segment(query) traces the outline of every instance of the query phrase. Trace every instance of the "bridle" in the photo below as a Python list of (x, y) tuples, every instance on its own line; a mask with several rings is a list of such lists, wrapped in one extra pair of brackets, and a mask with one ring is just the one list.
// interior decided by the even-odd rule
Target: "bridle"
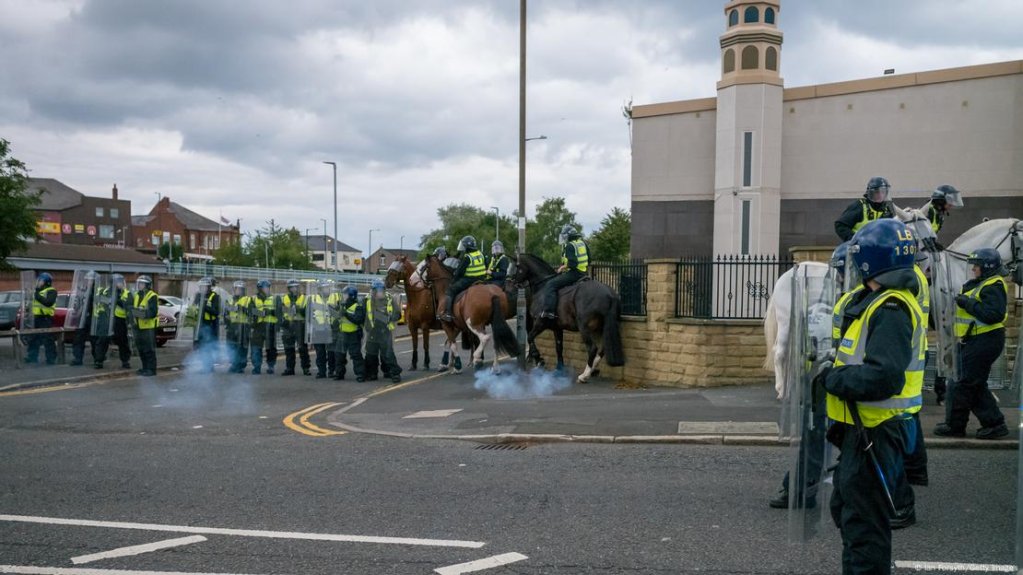
[[(1023, 247), (1023, 238), (1018, 238), (1018, 234), (1023, 230), (1017, 229), (1023, 220), (1017, 220), (1011, 224), (1006, 232), (994, 247), (996, 250), (1008, 239), (1018, 240)], [(944, 252), (961, 261), (967, 262), (971, 254), (967, 254), (948, 249), (947, 248)], [(1008, 266), (1013, 266), (1020, 263), (1018, 256), (1018, 251), (1015, 247), (1012, 250), (1012, 259), (1004, 265)]]

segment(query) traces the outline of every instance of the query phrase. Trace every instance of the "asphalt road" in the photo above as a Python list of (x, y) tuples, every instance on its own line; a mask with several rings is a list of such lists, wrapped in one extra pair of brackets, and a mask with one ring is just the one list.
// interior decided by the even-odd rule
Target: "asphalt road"
[[(342, 573), (365, 574), (472, 573), (838, 573), (839, 533), (825, 522), (818, 537), (804, 547), (787, 543), (785, 513), (766, 508), (786, 465), (782, 448), (726, 446), (561, 444), (532, 445), (520, 450), (481, 449), (469, 442), (394, 439), (370, 435), (341, 434), (326, 421), (328, 413), (382, 386), (297, 377), (197, 376), (180, 372), (142, 380), (131, 378), (53, 391), (0, 395), (0, 566), (0, 572), (104, 573), (108, 570), (211, 573)], [(992, 572), (1013, 562), (1017, 458), (1013, 451), (932, 450), (930, 487), (918, 489), (918, 525), (895, 535), (895, 560), (989, 564)], [(498, 566), (449, 567), (488, 558)], [(171, 540), (166, 550), (131, 548)], [(113, 557), (106, 553), (123, 548), (132, 555)]]

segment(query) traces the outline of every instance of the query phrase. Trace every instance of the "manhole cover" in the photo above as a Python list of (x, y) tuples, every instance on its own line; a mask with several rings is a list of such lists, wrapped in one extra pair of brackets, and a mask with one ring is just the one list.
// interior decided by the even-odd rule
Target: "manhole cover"
[(475, 447), (476, 450), (525, 450), (529, 445), (525, 443), (499, 443), (497, 444), (482, 444)]

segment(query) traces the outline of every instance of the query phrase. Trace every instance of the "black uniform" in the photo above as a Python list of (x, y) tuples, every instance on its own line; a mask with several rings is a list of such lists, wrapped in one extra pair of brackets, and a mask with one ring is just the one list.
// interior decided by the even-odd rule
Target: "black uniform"
[(487, 266), (487, 282), (498, 286), (503, 289), (507, 279), (510, 260), (503, 252), (495, 257), (492, 256)]
[[(138, 304), (133, 306), (133, 325), (136, 335), (135, 339), (142, 367), (137, 371), (141, 375), (151, 376), (156, 374), (157, 365), (156, 346), (156, 328), (159, 321), (150, 321), (158, 318), (158, 296), (151, 290), (134, 294)], [(146, 296), (151, 293), (153, 294), (146, 302)], [(143, 327), (149, 323), (153, 323), (152, 327)]]
[(200, 351), (200, 362), (205, 372), (213, 372), (215, 361), (219, 353), (219, 326), (221, 311), (221, 297), (211, 286), (209, 294), (200, 293), (195, 297), (203, 297), (205, 301), (195, 302), (199, 310), (198, 325), (198, 336), (195, 343), (195, 349)]
[[(38, 356), (40, 345), (44, 349), (46, 365), (55, 365), (57, 354), (56, 350), (55, 335), (48, 333), (38, 333), (29, 335), (25, 361), (30, 364), (38, 362)], [(51, 285), (36, 288), (33, 296), (34, 300), (44, 307), (51, 309), (56, 305), (57, 292)], [(33, 313), (33, 329), (45, 329), (52, 328), (54, 323), (54, 315), (38, 314)], [(31, 312), (33, 307), (30, 302), (28, 308)]]
[[(828, 429), (828, 439), (841, 450), (838, 466), (834, 474), (834, 491), (830, 506), (833, 520), (841, 531), (843, 546), (843, 574), (887, 574), (891, 572), (891, 512), (879, 479), (856, 427), (842, 422), (836, 422)], [(905, 371), (911, 360), (913, 332), (911, 312), (902, 302), (889, 300), (874, 312), (868, 324), (863, 365), (850, 365), (834, 368), (826, 375), (825, 384), (828, 393), (847, 401), (879, 401), (900, 394), (905, 384)], [(893, 417), (866, 431), (897, 506), (912, 505), (915, 496), (905, 477), (904, 458), (915, 443), (916, 427), (910, 415)], [(862, 315), (870, 304), (883, 293), (884, 289), (876, 291), (863, 290), (852, 298), (845, 310), (841, 332), (845, 333), (852, 321)], [(887, 274), (887, 287), (913, 289), (916, 283), (912, 270), (901, 270), (909, 273)]]
[[(885, 202), (878, 204), (869, 201), (865, 198), (859, 198), (848, 206), (834, 223), (835, 232), (843, 242), (849, 241), (854, 235), (854, 229), (857, 224), (882, 218), (891, 218), (896, 216), (890, 202)], [(866, 218), (863, 216), (866, 209)]]
[(285, 370), (281, 375), (294, 375), (296, 364), (296, 346), (298, 353), (301, 368), (304, 375), (311, 375), (311, 360), (308, 345), (305, 340), (305, 325), (306, 303), (304, 295), (292, 295), (289, 289), (289, 293), (277, 297), (278, 311), (277, 317), (280, 319), (282, 342), (285, 358)]
[[(549, 279), (541, 289), (540, 296), (543, 306), (543, 310), (552, 314), (556, 314), (556, 310), (558, 298), (558, 291), (562, 288), (572, 285), (587, 275), (585, 272), (578, 269), (580, 259), (571, 241), (581, 241), (581, 238), (575, 238), (564, 245), (563, 259), (566, 263), (566, 270)], [(589, 250), (586, 245), (587, 263)]]
[(96, 342), (92, 337), (91, 333), (93, 310), (93, 295), (91, 287), (89, 292), (80, 297), (84, 297), (84, 308), (81, 313), (84, 315), (84, 320), (79, 328), (75, 331), (72, 344), (72, 360), (69, 365), (76, 366), (83, 365), (84, 361), (85, 345), (88, 342), (91, 346), (94, 359), (97, 353)]
[(117, 346), (122, 368), (130, 368), (131, 350), (128, 333), (128, 317), (130, 313), (130, 305), (129, 301), (130, 293), (126, 288), (115, 288), (113, 330), (112, 337), (99, 337), (97, 343), (97, 353), (102, 360), (106, 359), (111, 339)]
[[(338, 328), (340, 331), (335, 352), (337, 364), (333, 379), (343, 381), (349, 356), (353, 365), (353, 371), (356, 377), (356, 381), (362, 382), (365, 378), (365, 364), (361, 348), (362, 348), (363, 326), (365, 322), (365, 309), (364, 305), (357, 296), (348, 298), (342, 303), (340, 311), (343, 316)], [(346, 321), (355, 326), (355, 331), (342, 331)]]
[[(987, 383), (993, 363), (1002, 353), (1005, 343), (1005, 328), (1001, 327), (978, 335), (967, 334), (960, 342), (961, 371), (959, 380), (950, 385), (946, 417), (949, 427), (956, 433), (965, 432), (971, 410), (985, 429), (1005, 425), (1005, 419)], [(998, 282), (981, 289), (978, 301), (963, 295), (956, 296), (957, 305), (979, 320), (992, 325), (1004, 321), (1007, 307), (1007, 295), (1002, 283)], [(964, 293), (973, 289), (979, 284), (990, 279), (991, 275), (966, 282), (961, 289)]]
[[(400, 317), (400, 306), (394, 306), (389, 295), (382, 297), (374, 298), (367, 301), (367, 333), (365, 371), (365, 378), (371, 381), (377, 379), (377, 371), (378, 365), (385, 377), (389, 377), (395, 383), (399, 382), (402, 370), (396, 360), (393, 347), (393, 325)], [(386, 309), (390, 303), (391, 313)], [(372, 321), (370, 321), (370, 308), (372, 312)]]

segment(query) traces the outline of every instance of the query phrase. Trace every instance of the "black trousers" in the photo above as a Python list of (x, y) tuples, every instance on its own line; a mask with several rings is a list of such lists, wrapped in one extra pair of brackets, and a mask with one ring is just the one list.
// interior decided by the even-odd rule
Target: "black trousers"
[(987, 383), (993, 364), (1003, 351), (1005, 343), (1005, 329), (998, 329), (982, 334), (964, 339), (960, 345), (961, 368), (959, 381), (949, 383), (946, 423), (955, 431), (965, 431), (971, 410), (983, 427), (992, 427), (1006, 423), (1004, 417)]
[(72, 361), (77, 364), (83, 362), (85, 351), (85, 346), (87, 342), (92, 346), (92, 353), (95, 358), (96, 354), (96, 342), (91, 336), (91, 324), (92, 320), (91, 315), (86, 317), (84, 325), (75, 331), (72, 343)]
[[(57, 355), (55, 338), (63, 334), (53, 335), (55, 334), (42, 333), (28, 336), (28, 344), (25, 359), (27, 363), (36, 363), (38, 360), (39, 349), (41, 346), (44, 350), (46, 364), (51, 365), (55, 364)], [(53, 316), (33, 315), (33, 327), (36, 329), (47, 329), (53, 327)]]
[[(927, 482), (928, 476), (927, 464), (928, 460), (924, 440), (922, 426), (920, 422), (919, 413), (912, 414), (912, 420), (915, 427), (915, 434), (913, 443), (908, 446), (910, 450), (906, 453), (904, 465), (907, 478), (923, 482)], [(906, 505), (897, 500), (896, 505), (900, 510), (905, 509)]]
[(96, 338), (95, 352), (94, 356), (97, 364), (102, 364), (107, 357), (111, 340), (117, 345), (119, 358), (123, 367), (128, 365), (131, 358), (131, 351), (127, 329), (127, 319), (115, 316), (113, 324), (113, 335), (109, 336)]
[(264, 349), (265, 349), (266, 362), (268, 369), (273, 370), (276, 364), (277, 353), (276, 340), (276, 323), (263, 322), (254, 324), (251, 328), (250, 333), (250, 359), (253, 365), (253, 373), (260, 373), (263, 361)]
[(143, 370), (153, 372), (155, 372), (157, 367), (156, 344), (156, 330), (155, 329), (138, 329), (136, 332), (136, 344)]
[(556, 313), (558, 298), (558, 289), (574, 284), (587, 274), (574, 270), (568, 270), (548, 280), (544, 286), (541, 295), (545, 312)]
[[(837, 440), (841, 451), (838, 466), (834, 475), (834, 490), (830, 506), (831, 515), (841, 534), (843, 548), (842, 555), (843, 575), (891, 574), (891, 512), (877, 473), (854, 426), (836, 422), (828, 436)], [(911, 419), (893, 419), (867, 430), (872, 444), (872, 449), (887, 480), (889, 490), (906, 489), (908, 493), (893, 494), (893, 499), (912, 499), (912, 491), (904, 479), (904, 454), (911, 443), (914, 424)]]
[(367, 377), (376, 377), (376, 365), (380, 368), (384, 376), (394, 379), (399, 378), (402, 370), (397, 363), (393, 345), (393, 338), (391, 330), (378, 328), (368, 335), (365, 349), (367, 370)]
[(470, 278), (464, 277), (453, 281), (449, 286), (446, 294), (447, 298), (445, 311), (448, 313), (452, 313), (454, 301), (458, 294), (465, 290), (478, 280), (481, 278)]
[(309, 370), (311, 366), (311, 362), (308, 345), (305, 342), (305, 322), (301, 321), (289, 321), (284, 323), (282, 327), (282, 341), (285, 358), (285, 366), (287, 370), (294, 370), (296, 365), (296, 346), (297, 348), (301, 367), (304, 371)]
[(365, 378), (365, 370), (364, 359), (362, 353), (362, 330), (354, 332), (342, 332), (338, 340), (338, 346), (335, 353), (337, 364), (335, 373), (335, 377), (341, 378), (345, 376), (348, 359), (350, 356), (353, 366), (353, 372), (357, 378)]

